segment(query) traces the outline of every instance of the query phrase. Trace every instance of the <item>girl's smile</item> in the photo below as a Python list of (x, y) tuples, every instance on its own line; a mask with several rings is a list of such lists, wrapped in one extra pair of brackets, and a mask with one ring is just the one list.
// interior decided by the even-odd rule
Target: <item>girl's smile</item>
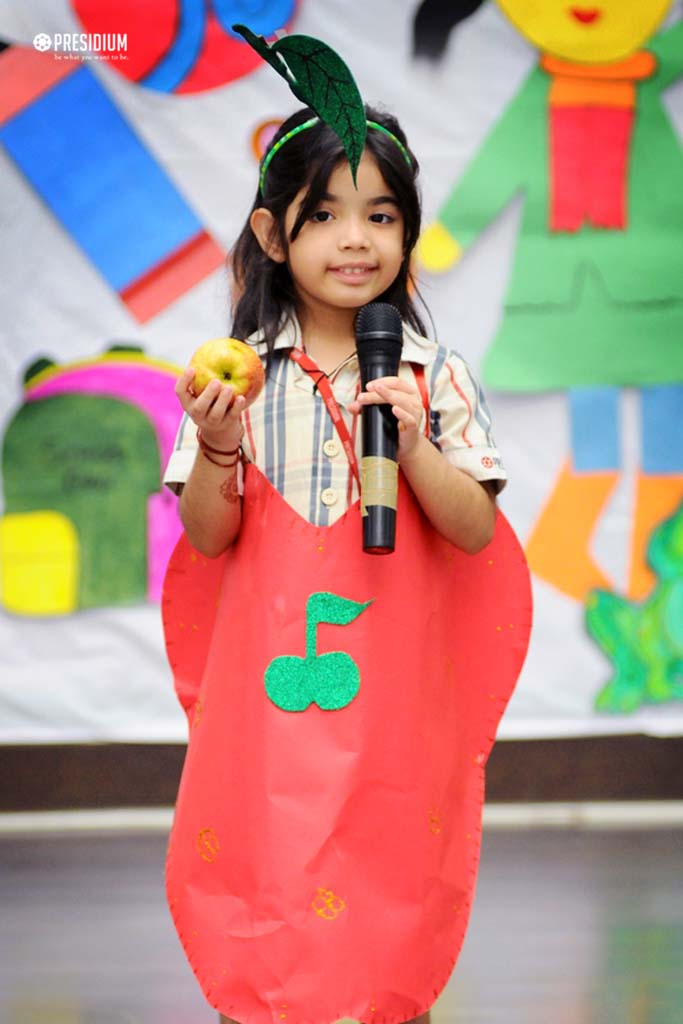
[(330, 272), (346, 283), (352, 286), (356, 286), (367, 281), (371, 274), (378, 269), (376, 264), (360, 263), (351, 263), (338, 266), (329, 267)]

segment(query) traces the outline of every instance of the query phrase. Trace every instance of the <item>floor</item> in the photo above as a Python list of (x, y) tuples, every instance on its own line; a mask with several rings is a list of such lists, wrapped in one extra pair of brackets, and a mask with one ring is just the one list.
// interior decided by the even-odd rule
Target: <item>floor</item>
[[(433, 1024), (670, 1024), (683, 1023), (683, 829), (499, 828), (485, 829), (478, 889), (468, 936), (458, 966), (433, 1011)], [(185, 962), (166, 910), (162, 882), (165, 834), (112, 834), (0, 835), (0, 1023), (11, 1024), (215, 1024), (215, 1014), (207, 1007)]]

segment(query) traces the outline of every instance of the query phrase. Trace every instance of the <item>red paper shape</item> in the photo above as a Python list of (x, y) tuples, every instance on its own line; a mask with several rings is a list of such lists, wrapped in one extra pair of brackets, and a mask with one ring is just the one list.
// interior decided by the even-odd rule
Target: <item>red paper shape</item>
[[(323, 1024), (344, 1016), (389, 1024), (413, 1017), (431, 1006), (452, 971), (465, 934), (478, 867), (485, 766), (499, 721), (523, 663), (530, 631), (531, 593), (524, 555), (505, 518), (499, 512), (494, 541), (475, 557), (462, 553), (435, 533), (404, 481), (400, 484), (395, 553), (381, 557), (363, 554), (358, 502), (330, 528), (315, 527), (302, 519), (252, 465), (246, 471), (242, 529), (235, 545), (216, 561), (203, 558), (182, 537), (169, 565), (163, 600), (164, 628), (177, 691), (190, 721), (190, 741), (179, 793), (167, 864), (167, 895), (179, 936), (209, 1003), (244, 1024)], [(306, 600), (320, 590), (370, 604), (351, 625), (318, 627), (317, 652), (344, 649), (360, 668), (360, 690), (352, 703), (336, 711), (286, 712), (267, 699), (264, 670), (278, 655), (304, 655)]]
[(80, 62), (69, 63), (46, 58), (44, 53), (21, 46), (8, 46), (0, 52), (0, 124), (3, 124), (41, 96), (57, 83), (72, 74), (80, 68)]
[(551, 208), (551, 230), (577, 232), (586, 224), (602, 229), (625, 230), (627, 226), (628, 157), (634, 118), (634, 110), (604, 107), (560, 106), (550, 108)]
[(120, 293), (122, 299), (138, 322), (144, 323), (162, 311), (182, 294), (186, 292), (224, 264), (225, 253), (206, 231), (201, 230), (190, 240), (157, 264)]

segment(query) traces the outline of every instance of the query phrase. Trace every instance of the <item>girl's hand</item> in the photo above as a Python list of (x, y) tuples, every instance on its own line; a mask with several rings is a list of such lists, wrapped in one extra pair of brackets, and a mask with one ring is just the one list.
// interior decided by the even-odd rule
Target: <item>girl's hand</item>
[(239, 447), (244, 431), (240, 416), (246, 404), (244, 396), (235, 396), (232, 388), (216, 379), (210, 381), (200, 395), (196, 396), (191, 386), (195, 373), (194, 368), (188, 367), (176, 383), (175, 391), (184, 410), (200, 430), (204, 439), (210, 446), (227, 451)]
[(398, 449), (399, 458), (408, 455), (416, 445), (420, 437), (420, 427), (423, 411), (422, 399), (416, 388), (400, 378), (395, 376), (380, 378), (368, 382), (366, 391), (360, 393), (357, 400), (350, 404), (349, 409), (354, 414), (358, 413), (362, 407), (372, 404), (389, 404), (393, 414), (399, 422)]

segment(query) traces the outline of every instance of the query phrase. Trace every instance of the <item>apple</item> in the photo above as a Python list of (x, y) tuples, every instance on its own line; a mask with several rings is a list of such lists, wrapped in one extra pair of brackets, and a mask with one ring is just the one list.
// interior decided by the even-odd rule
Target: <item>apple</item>
[(264, 381), (264, 369), (260, 358), (254, 348), (239, 340), (230, 337), (210, 340), (201, 345), (191, 357), (190, 364), (195, 370), (192, 388), (196, 395), (200, 394), (211, 380), (216, 379), (231, 387), (236, 395), (245, 396), (247, 406), (254, 401), (262, 389)]

